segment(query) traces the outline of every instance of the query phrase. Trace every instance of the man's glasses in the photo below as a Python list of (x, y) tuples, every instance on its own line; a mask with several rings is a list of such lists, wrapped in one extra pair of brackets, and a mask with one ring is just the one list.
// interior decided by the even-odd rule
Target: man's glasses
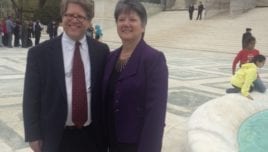
[(79, 22), (82, 22), (86, 20), (88, 18), (80, 15), (70, 14), (66, 13), (65, 15), (64, 13), (64, 17), (65, 17), (69, 20), (77, 19)]

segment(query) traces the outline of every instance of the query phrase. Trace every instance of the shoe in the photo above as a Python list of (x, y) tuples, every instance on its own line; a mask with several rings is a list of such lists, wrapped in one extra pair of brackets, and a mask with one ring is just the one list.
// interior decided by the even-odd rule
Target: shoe
[(226, 88), (226, 93), (239, 93), (240, 91), (240, 89), (238, 88), (228, 88), (227, 90)]

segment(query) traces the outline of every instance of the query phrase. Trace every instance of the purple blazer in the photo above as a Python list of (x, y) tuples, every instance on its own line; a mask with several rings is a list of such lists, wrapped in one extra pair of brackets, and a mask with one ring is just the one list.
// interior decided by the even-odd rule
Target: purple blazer
[[(113, 110), (111, 114), (114, 116), (115, 130), (118, 142), (123, 143), (138, 143), (138, 152), (161, 152), (163, 132), (165, 124), (165, 118), (167, 101), (168, 87), (168, 70), (165, 57), (163, 53), (156, 50), (145, 43), (142, 39), (135, 49), (127, 64), (117, 80), (114, 93), (114, 101), (112, 107)], [(107, 92), (108, 82), (121, 51), (121, 47), (117, 50), (113, 51), (108, 59), (104, 74), (103, 89), (103, 94), (106, 107), (109, 105), (107, 98)]]

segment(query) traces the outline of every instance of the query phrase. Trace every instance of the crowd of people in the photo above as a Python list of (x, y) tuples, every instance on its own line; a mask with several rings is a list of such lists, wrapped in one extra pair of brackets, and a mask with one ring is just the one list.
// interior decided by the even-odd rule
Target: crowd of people
[[(39, 20), (33, 21), (28, 21), (26, 20), (22, 22), (20, 20), (12, 18), (11, 16), (7, 16), (9, 17), (3, 19), (0, 23), (0, 47), (5, 46), (10, 48), (15, 47), (21, 47), (25, 48), (29, 47), (33, 45), (32, 38), (36, 39), (35, 40), (35, 45), (39, 44), (41, 35), (41, 31), (43, 30), (43, 26), (40, 22)], [(13, 41), (13, 45), (12, 43)]]
[[(0, 47), (10, 47), (8, 48), (17, 47), (27, 48), (34, 45), (38, 45), (40, 42), (41, 35), (43, 30), (45, 26), (39, 21), (41, 20), (32, 21), (28, 21), (26, 20), (22, 22), (20, 20), (12, 18), (11, 16), (7, 16), (9, 17), (3, 19), (0, 23)], [(57, 22), (53, 20), (47, 25), (46, 32), (49, 36), (49, 40), (55, 38), (63, 32), (62, 28), (61, 23), (57, 23)], [(97, 39), (95, 40), (100, 40), (103, 35), (100, 25), (95, 25), (95, 29), (91, 24), (88, 29), (88, 33), (90, 37)], [(34, 44), (33, 42), (32, 40), (34, 40)]]

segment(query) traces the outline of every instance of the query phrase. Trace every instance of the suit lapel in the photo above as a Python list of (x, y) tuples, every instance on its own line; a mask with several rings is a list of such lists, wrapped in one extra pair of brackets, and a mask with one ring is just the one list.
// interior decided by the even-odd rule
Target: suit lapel
[(96, 77), (96, 68), (98, 67), (97, 65), (98, 61), (97, 60), (98, 58), (96, 53), (98, 52), (94, 49), (96, 49), (93, 44), (89, 37), (86, 37), (87, 41), (89, 54), (90, 62), (90, 73), (91, 81), (90, 79), (91, 83), (90, 81), (91, 87), (91, 89), (95, 87), (94, 86), (95, 84), (93, 83), (97, 81), (95, 81)]
[(59, 83), (60, 89), (63, 94), (64, 98), (67, 99), (65, 81), (65, 76), (64, 65), (62, 49), (62, 44), (61, 40), (62, 38), (62, 34), (61, 36), (56, 38), (53, 44), (50, 52), (51, 52), (51, 56), (53, 59), (54, 70), (57, 81)]
[(136, 74), (140, 61), (141, 57), (142, 50), (143, 51), (146, 44), (145, 44), (144, 40), (141, 40), (137, 46), (136, 47), (129, 60), (121, 74), (119, 78), (119, 80), (121, 80), (133, 75)]

